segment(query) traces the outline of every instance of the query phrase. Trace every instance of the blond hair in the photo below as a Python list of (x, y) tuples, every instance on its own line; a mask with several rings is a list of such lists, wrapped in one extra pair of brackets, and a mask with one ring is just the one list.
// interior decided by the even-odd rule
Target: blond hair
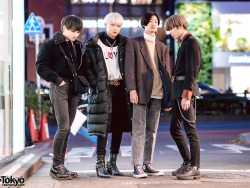
[(108, 24), (110, 23), (122, 26), (123, 24), (123, 19), (122, 15), (116, 12), (112, 12), (112, 13), (107, 14), (104, 19), (104, 23)]
[(177, 27), (177, 28), (182, 26), (186, 31), (187, 29), (187, 20), (182, 15), (177, 14), (170, 16), (166, 21), (164, 27), (165, 30), (168, 31), (169, 31), (175, 27)]

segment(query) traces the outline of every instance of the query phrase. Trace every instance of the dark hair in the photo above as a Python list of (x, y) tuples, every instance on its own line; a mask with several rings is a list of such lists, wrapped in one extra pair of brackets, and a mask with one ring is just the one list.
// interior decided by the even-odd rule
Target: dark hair
[(160, 20), (158, 14), (154, 12), (150, 11), (146, 13), (146, 15), (145, 13), (141, 19), (140, 23), (143, 28), (145, 27), (143, 26), (147, 26), (152, 16), (156, 16), (158, 20), (158, 26), (160, 24)]
[(77, 16), (75, 15), (67, 15), (69, 16), (65, 16), (61, 21), (61, 29), (63, 32), (63, 26), (64, 26), (69, 30), (73, 31), (77, 31), (81, 32), (83, 28), (83, 24), (82, 20)]

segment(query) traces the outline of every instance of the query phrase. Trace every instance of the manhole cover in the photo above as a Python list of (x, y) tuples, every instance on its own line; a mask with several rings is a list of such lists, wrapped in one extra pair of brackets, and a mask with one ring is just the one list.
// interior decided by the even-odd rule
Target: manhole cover
[(249, 178), (250, 176), (246, 175), (237, 174), (233, 174), (219, 173), (215, 173), (211, 174), (203, 174), (202, 177), (205, 178), (220, 179), (242, 179)]

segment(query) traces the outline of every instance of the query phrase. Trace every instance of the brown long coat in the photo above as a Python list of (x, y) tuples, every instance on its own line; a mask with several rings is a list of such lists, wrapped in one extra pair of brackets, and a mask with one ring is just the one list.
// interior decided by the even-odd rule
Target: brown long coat
[[(134, 38), (127, 41), (126, 47), (125, 52), (126, 50), (125, 57), (125, 77), (127, 89), (128, 92), (132, 90), (136, 90), (138, 95), (138, 104), (148, 104), (151, 97), (153, 85), (153, 78), (154, 76), (152, 66), (150, 62), (150, 57), (146, 43), (146, 42), (143, 36), (139, 36), (141, 37)], [(168, 97), (170, 98), (171, 94), (171, 81), (170, 77), (171, 73), (170, 71), (169, 54), (169, 50), (167, 46), (160, 41), (156, 40), (156, 48), (159, 61), (159, 69), (164, 80), (166, 87)]]

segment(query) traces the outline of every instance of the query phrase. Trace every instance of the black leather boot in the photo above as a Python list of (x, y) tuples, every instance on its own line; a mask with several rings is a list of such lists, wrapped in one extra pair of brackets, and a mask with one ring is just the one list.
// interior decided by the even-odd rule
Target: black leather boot
[(97, 155), (96, 168), (97, 176), (101, 178), (110, 178), (110, 176), (108, 172), (106, 171), (105, 164), (105, 155)]
[(117, 155), (118, 154), (110, 154), (108, 161), (106, 167), (107, 165), (107, 170), (110, 175), (117, 176), (122, 176), (125, 175), (121, 172), (119, 170), (116, 165)]

